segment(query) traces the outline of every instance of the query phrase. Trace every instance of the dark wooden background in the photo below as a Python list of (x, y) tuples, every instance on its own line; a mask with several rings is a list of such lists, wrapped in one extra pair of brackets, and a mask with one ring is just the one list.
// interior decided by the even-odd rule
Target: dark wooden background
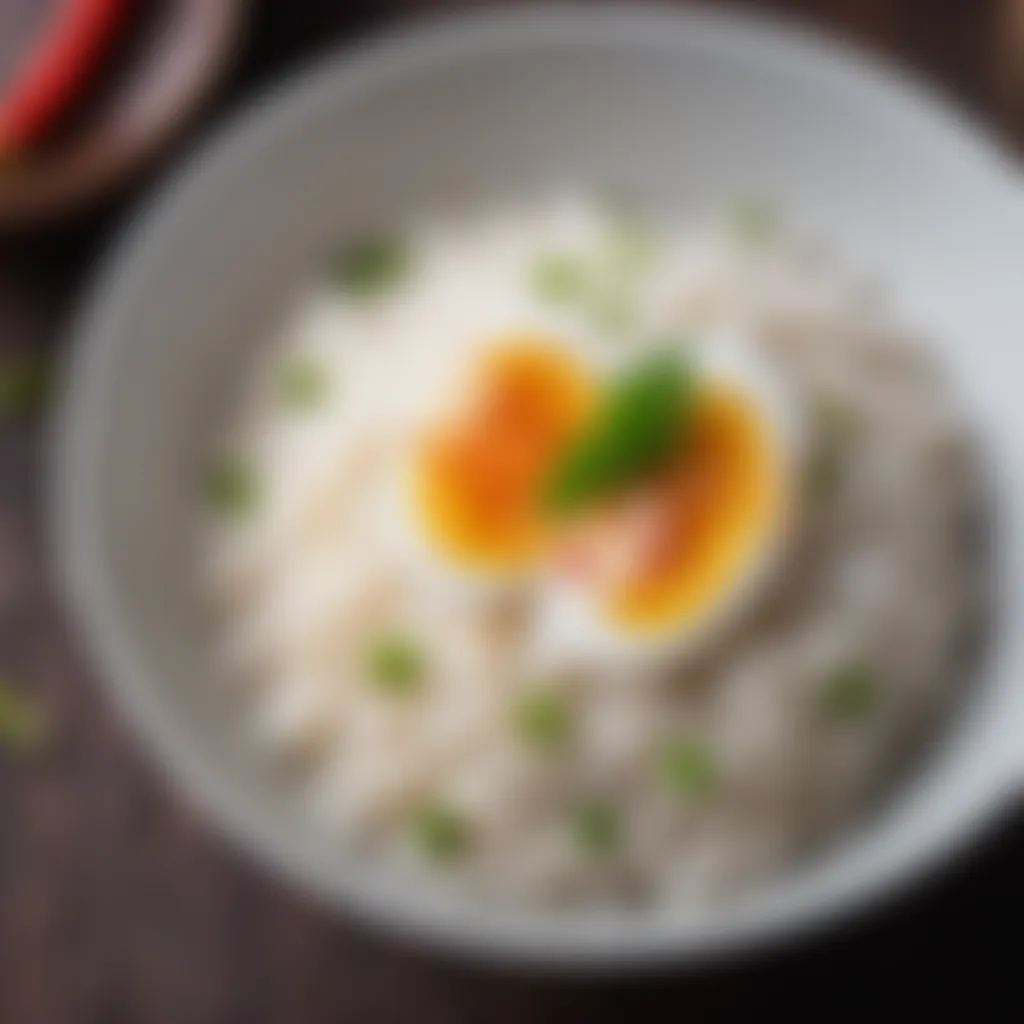
[[(375, 1022), (749, 1021), (785, 1011), (799, 1019), (919, 1019), (945, 1012), (967, 1022), (1024, 1020), (1019, 924), (1024, 916), (1024, 813), (1006, 819), (973, 854), (899, 903), (824, 938), (737, 964), (689, 974), (666, 972), (645, 979), (564, 979), (473, 968), (368, 932), (307, 902), (243, 860), (165, 786), (110, 709), (66, 630), (48, 573), (44, 507), (45, 422), (0, 429), (0, 676), (12, 676), (36, 694), (55, 723), (55, 739), (39, 757), (0, 756), (0, 1024), (206, 1024)], [(96, 259), (134, 210), (149, 183), (262, 86), (315, 53), (350, 43), (397, 16), (453, 4), (340, 0), (274, 0), (258, 4), (232, 74), (220, 98), (162, 164), (120, 199), (71, 225), (0, 243), (0, 347), (59, 351), (70, 316)], [(781, 9), (913, 66), (932, 84), (971, 110), (1011, 144), (1024, 140), (1024, 1), (1015, 0), (751, 0), (740, 7)]]

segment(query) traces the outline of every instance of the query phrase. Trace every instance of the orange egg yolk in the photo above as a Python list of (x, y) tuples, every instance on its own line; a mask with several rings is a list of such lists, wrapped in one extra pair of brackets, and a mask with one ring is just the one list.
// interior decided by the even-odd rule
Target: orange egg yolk
[(469, 383), (466, 403), (454, 416), (427, 435), (416, 462), (415, 483), (417, 511), (435, 546), (455, 561), (479, 569), (518, 569), (534, 564), (544, 548), (547, 532), (538, 496), (555, 458), (578, 433), (595, 407), (596, 388), (585, 368), (572, 355), (541, 339), (521, 338), (499, 345), (484, 357)]
[(667, 470), (571, 527), (560, 543), (557, 565), (583, 588), (593, 591), (613, 621), (629, 632), (653, 633), (685, 624), (716, 603), (739, 578), (776, 527), (780, 511), (780, 466), (771, 434), (759, 411), (740, 393), (710, 386), (701, 400), (690, 439)]

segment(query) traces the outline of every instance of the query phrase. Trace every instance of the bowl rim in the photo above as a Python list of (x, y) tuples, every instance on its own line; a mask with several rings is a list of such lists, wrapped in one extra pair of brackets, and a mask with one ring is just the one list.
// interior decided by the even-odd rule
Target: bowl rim
[(883, 864), (809, 900), (782, 902), (745, 918), (678, 916), (642, 929), (571, 927), (488, 919), (478, 908), (409, 903), (366, 885), (358, 870), (338, 869), (329, 877), (253, 810), (242, 806), (225, 780), (188, 757), (178, 734), (152, 695), (160, 672), (140, 659), (118, 617), (92, 537), (93, 482), (86, 468), (94, 462), (107, 389), (124, 335), (117, 330), (148, 267), (181, 210), (198, 204), (209, 187), (244, 164), (250, 149), (283, 134), (293, 114), (342, 97), (355, 102), (363, 90), (466, 55), (579, 38), (670, 47), (717, 45), (749, 57), (789, 61), (891, 105), (897, 113), (944, 137), (961, 160), (971, 161), (1024, 217), (1019, 177), (1007, 154), (971, 122), (900, 72), (846, 44), (832, 42), (815, 32), (747, 13), (643, 4), (582, 8), (559, 4), (429, 18), (363, 43), (358, 54), (332, 54), (296, 76), (268, 100), (257, 100), (161, 187), (103, 268), (76, 324), (53, 432), (49, 508), (60, 582), (72, 621), (107, 692), (137, 735), (144, 736), (162, 770), (201, 808), (218, 830), (296, 887), (391, 932), (411, 935), (472, 958), (572, 969), (650, 967), (669, 962), (694, 964), (797, 938), (865, 911), (905, 889), (911, 880), (936, 870), (984, 833), (1012, 803), (1016, 790), (999, 771), (984, 780), (957, 817)]

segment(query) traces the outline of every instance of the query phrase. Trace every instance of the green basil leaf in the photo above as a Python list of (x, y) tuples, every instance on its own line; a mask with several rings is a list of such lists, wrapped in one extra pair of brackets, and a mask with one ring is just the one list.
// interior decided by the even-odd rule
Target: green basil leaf
[(658, 352), (613, 384), (606, 395), (603, 408), (591, 430), (570, 447), (556, 465), (545, 487), (544, 497), (549, 510), (560, 515), (572, 514), (603, 499), (661, 468), (686, 440), (696, 406), (696, 389), (693, 372), (680, 358), (666, 352)]

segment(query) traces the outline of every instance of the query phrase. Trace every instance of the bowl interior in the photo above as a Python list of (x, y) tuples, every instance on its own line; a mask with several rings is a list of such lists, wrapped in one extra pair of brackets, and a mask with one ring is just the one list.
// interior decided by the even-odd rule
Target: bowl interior
[[(1024, 406), (1015, 395), (1024, 360), (1012, 326), (1023, 322), (1024, 199), (997, 158), (964, 127), (885, 74), (795, 37), (727, 19), (691, 15), (551, 11), (473, 20), (412, 34), (318, 70), (260, 109), (179, 177), (114, 265), (94, 304), (73, 366), (61, 440), (58, 514), (71, 593), (101, 663), (134, 720), (175, 774), (228, 825), (292, 875), (318, 890), (450, 940), (566, 959), (706, 951), (811, 919), (880, 890), (969, 832), (1011, 784), (1012, 721), (1022, 706), (1020, 656), (1003, 636), (956, 723), (920, 772), (852, 839), (776, 885), (717, 913), (673, 919), (558, 921), (526, 915), (497, 920), (435, 901), (431, 894), (398, 892), (369, 868), (354, 869), (304, 829), (284, 781), (246, 748), (230, 698), (203, 678), (204, 639), (191, 566), (196, 482), (208, 442), (255, 348), (262, 344), (327, 246), (347, 233), (453, 203), (532, 191), (567, 182), (630, 189), (667, 208), (705, 208), (751, 192), (769, 196), (822, 230), (846, 254), (890, 283), (904, 311), (931, 332), (976, 413), (995, 467), (1002, 510), (1021, 509), (1011, 441), (1024, 433)], [(1000, 542), (1004, 607), (1020, 601), (1019, 524), (1007, 515)]]

